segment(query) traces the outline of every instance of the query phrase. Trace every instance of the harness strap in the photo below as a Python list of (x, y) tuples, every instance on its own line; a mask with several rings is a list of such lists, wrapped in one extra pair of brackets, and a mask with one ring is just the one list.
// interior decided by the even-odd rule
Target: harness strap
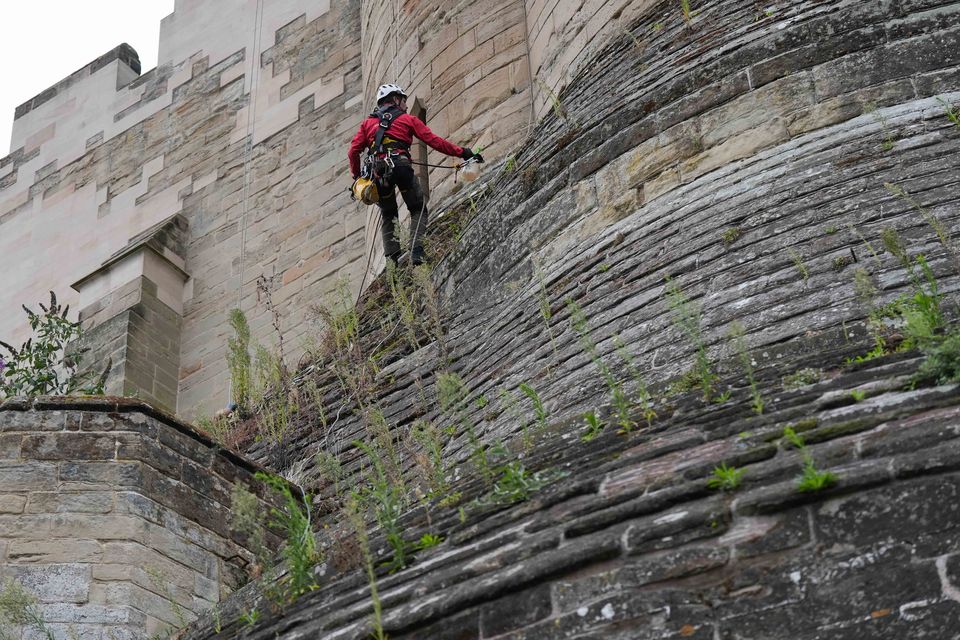
[(378, 154), (384, 153), (384, 136), (392, 124), (395, 118), (404, 113), (400, 108), (394, 105), (391, 105), (384, 110), (376, 109), (371, 115), (379, 118), (379, 124), (372, 148), (373, 153)]

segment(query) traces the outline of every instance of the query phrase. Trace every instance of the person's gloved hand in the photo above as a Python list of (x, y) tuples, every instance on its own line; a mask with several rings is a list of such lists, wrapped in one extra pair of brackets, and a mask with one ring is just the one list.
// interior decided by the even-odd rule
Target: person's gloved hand
[(478, 153), (473, 153), (472, 158), (475, 162), (480, 163), (484, 163), (484, 158)]
[(463, 160), (468, 160), (472, 158), (476, 155), (469, 147), (463, 147), (460, 156)]

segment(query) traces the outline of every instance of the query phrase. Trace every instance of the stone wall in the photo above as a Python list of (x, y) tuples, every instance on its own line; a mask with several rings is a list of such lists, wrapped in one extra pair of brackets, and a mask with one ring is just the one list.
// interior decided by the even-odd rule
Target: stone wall
[[(385, 633), (398, 640), (668, 639), (727, 640), (877, 640), (893, 638), (952, 639), (960, 622), (960, 518), (960, 408), (957, 385), (904, 391), (918, 360), (901, 357), (868, 363), (858, 370), (832, 371), (824, 381), (785, 392), (776, 378), (760, 380), (769, 408), (758, 417), (744, 401), (706, 407), (696, 393), (676, 400), (669, 416), (663, 409), (652, 427), (626, 437), (609, 429), (589, 444), (579, 441), (579, 425), (553, 424), (523, 456), (526, 469), (567, 474), (524, 503), (498, 506), (473, 501), (487, 491), (476, 478), (455, 482), (451, 490), (464, 493), (460, 511), (433, 503), (413, 509), (400, 523), (410, 541), (428, 532), (445, 538), (442, 545), (419, 554), (403, 572), (379, 571), (377, 586)], [(251, 628), (238, 618), (252, 609), (268, 610), (261, 597), (248, 588), (222, 604), (219, 633), (206, 615), (184, 635), (190, 639), (243, 636), (257, 640), (315, 637), (349, 640), (371, 637), (374, 606), (362, 569), (334, 575), (336, 544), (321, 572), (321, 587), (281, 612), (267, 613)], [(835, 473), (838, 482), (825, 491), (805, 493), (796, 488), (803, 464), (800, 453), (782, 438), (787, 424), (799, 430), (817, 467)], [(712, 470), (722, 462), (744, 472), (739, 487), (729, 493), (708, 488)], [(374, 555), (390, 553), (381, 535), (373, 536)], [(850, 391), (862, 391), (867, 398), (855, 403)]]
[[(18, 108), (11, 154), (0, 161), (0, 249), (10, 265), (2, 300), (9, 309), (38, 300), (51, 288), (75, 309), (105, 308), (132, 279), (101, 279), (109, 285), (96, 300), (80, 300), (68, 287), (105, 271), (113, 257), (145, 232), (179, 215), (189, 227), (181, 266), (187, 279), (175, 303), (163, 301), (182, 316), (176, 376), (138, 381), (137, 388), (165, 388), (150, 398), (184, 414), (208, 414), (226, 405), (229, 389), (224, 356), (229, 308), (240, 307), (249, 314), (255, 338), (267, 344), (276, 341), (257, 281), (261, 276), (283, 318), (289, 353), (295, 359), (308, 326), (308, 303), (323, 300), (343, 278), (356, 290), (364, 267), (363, 213), (348, 200), (345, 149), (362, 114), (358, 0), (332, 3), (293, 1), (265, 3), (262, 14), (242, 0), (210, 4), (182, 1), (162, 25), (160, 66), (141, 75), (135, 52), (124, 45)], [(26, 338), (21, 318), (12, 313), (0, 316), (0, 335), (10, 343)], [(220, 29), (228, 22), (238, 28)]]
[[(448, 541), (395, 575), (379, 575), (386, 632), (400, 638), (832, 638), (949, 637), (958, 622), (956, 520), (950, 502), (957, 490), (956, 387), (913, 385), (922, 358), (915, 350), (856, 363), (874, 345), (865, 322), (870, 309), (916, 291), (907, 269), (881, 235), (895, 229), (911, 257), (925, 255), (950, 310), (960, 289), (956, 240), (960, 225), (955, 186), (960, 133), (943, 106), (960, 102), (959, 4), (942, 0), (809, 2), (797, 0), (760, 9), (752, 2), (695, 2), (689, 24), (674, 1), (625, 5), (623, 30), (582, 49), (583, 62), (555, 95), (563, 109), (550, 109), (517, 154), (515, 168), (489, 173), (470, 204), (449, 198), (436, 206), (448, 214), (431, 232), (459, 223), (456, 246), (432, 271), (444, 324), (440, 341), (428, 330), (409, 345), (383, 286), (365, 298), (364, 344), (378, 359), (375, 399), (399, 441), (416, 450), (407, 435), (418, 419), (452, 431), (443, 452), (465, 511), (434, 502), (410, 511), (403, 523), (412, 541), (425, 531), (445, 535)], [(364, 453), (350, 443), (370, 435), (359, 412), (322, 362), (300, 374), (321, 387), (325, 421), (307, 409), (285, 447), (318, 490), (331, 491), (314, 454), (335, 453), (352, 478), (363, 473)], [(372, 607), (359, 570), (330, 579), (320, 591), (247, 632), (252, 636), (359, 638), (369, 635)], [(488, 490), (476, 476), (476, 449), (464, 421), (486, 446), (504, 440), (530, 470), (568, 472), (553, 488), (521, 505), (491, 508), (471, 501)], [(653, 420), (631, 415), (639, 426), (630, 434), (615, 434), (611, 389), (598, 360), (630, 394), (638, 393), (637, 370), (655, 399)], [(808, 494), (796, 490), (803, 457), (782, 438), (787, 426), (800, 430), (816, 463), (840, 479), (830, 491)], [(440, 411), (435, 378), (440, 371), (457, 373), (467, 388), (462, 416)], [(747, 470), (742, 490), (727, 496), (705, 488), (713, 468), (723, 462)], [(711, 402), (687, 376), (701, 347), (720, 378)], [(593, 358), (571, 320), (570, 300), (582, 308), (596, 352)], [(521, 382), (534, 386), (549, 418), (541, 434)], [(581, 442), (587, 410), (609, 423), (597, 442)], [(291, 461), (261, 441), (248, 449), (257, 460), (285, 466)], [(683, 304), (699, 318), (701, 345), (676, 320)], [(741, 355), (746, 356), (766, 409), (757, 417)], [(861, 268), (876, 290), (871, 302), (858, 295), (855, 275)], [(810, 368), (814, 379), (793, 390), (783, 379)], [(248, 593), (232, 604), (236, 616), (257, 601)], [(730, 335), (737, 321), (744, 327), (743, 355)], [(413, 479), (419, 470), (412, 455), (404, 461)], [(668, 277), (686, 300), (670, 299)], [(209, 626), (198, 625), (192, 637), (211, 637)], [(389, 552), (375, 529), (374, 552)], [(892, 322), (890, 340), (903, 339)]]
[[(231, 525), (232, 489), (238, 485), (263, 493), (252, 477), (256, 467), (244, 459), (221, 450), (188, 427), (140, 403), (126, 400), (41, 398), (32, 403), (9, 399), (0, 408), (0, 579), (13, 578), (38, 598), (43, 619), (56, 638), (145, 638), (180, 627), (246, 581), (245, 567), (253, 557)], [(6, 636), (20, 638), (20, 630), (4, 629)], [(35, 631), (23, 630), (23, 638), (32, 638)]]

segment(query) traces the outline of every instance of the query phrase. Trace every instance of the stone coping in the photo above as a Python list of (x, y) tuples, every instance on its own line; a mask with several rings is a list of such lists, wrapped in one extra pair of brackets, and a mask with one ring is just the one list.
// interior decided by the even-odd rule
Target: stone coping
[(191, 425), (166, 412), (138, 399), (113, 396), (39, 396), (34, 398), (20, 397), (9, 398), (0, 403), (0, 412), (11, 411), (21, 412), (32, 411), (85, 411), (111, 413), (141, 413), (173, 428), (183, 434), (212, 449), (217, 449), (220, 454), (235, 465), (253, 473), (269, 470), (243, 456), (225, 448), (197, 430)]
[(61, 89), (71, 85), (81, 78), (91, 75), (114, 60), (118, 59), (132, 69), (139, 75), (141, 67), (138, 52), (128, 44), (123, 43), (104, 54), (50, 87), (18, 106), (15, 111), (15, 121), (56, 96)]

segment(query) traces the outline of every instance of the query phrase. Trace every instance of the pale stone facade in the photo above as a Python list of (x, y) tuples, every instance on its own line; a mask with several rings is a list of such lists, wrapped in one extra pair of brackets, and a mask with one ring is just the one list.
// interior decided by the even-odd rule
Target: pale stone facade
[[(139, 300), (140, 282), (167, 307), (165, 330), (173, 325), (161, 368), (126, 367), (122, 349), (111, 386), (186, 415), (206, 414), (226, 404), (230, 386), (224, 359), (228, 309), (239, 306), (247, 313), (258, 341), (276, 341), (256, 280), (267, 277), (273, 302), (282, 314), (285, 341), (294, 358), (308, 330), (308, 305), (325, 300), (343, 279), (355, 290), (382, 266), (375, 208), (365, 209), (349, 201), (345, 150), (379, 83), (395, 80), (409, 88), (411, 108), (439, 134), (460, 144), (483, 145), (490, 160), (508, 156), (529, 133), (532, 122), (552, 108), (551, 92), (560, 91), (579, 54), (594, 39), (618, 4), (602, 0), (580, 3), (504, 0), (493, 2), (385, 2), (284, 0), (280, 2), (179, 0), (161, 27), (159, 65), (140, 76), (138, 54), (124, 44), (17, 108), (9, 155), (0, 161), (0, 251), (9, 270), (0, 303), (8, 311), (41, 300), (50, 289), (80, 312), (90, 331), (110, 320), (103, 310), (126, 313), (117, 302)], [(135, 259), (136, 244), (177, 218), (185, 227), (180, 254)], [(22, 315), (0, 313), (0, 337), (12, 343), (27, 337)], [(457, 188), (448, 169), (432, 169), (428, 179), (433, 201)], [(121, 322), (91, 337), (96, 344), (131, 342)], [(422, 145), (413, 151), (420, 161), (453, 163)]]

